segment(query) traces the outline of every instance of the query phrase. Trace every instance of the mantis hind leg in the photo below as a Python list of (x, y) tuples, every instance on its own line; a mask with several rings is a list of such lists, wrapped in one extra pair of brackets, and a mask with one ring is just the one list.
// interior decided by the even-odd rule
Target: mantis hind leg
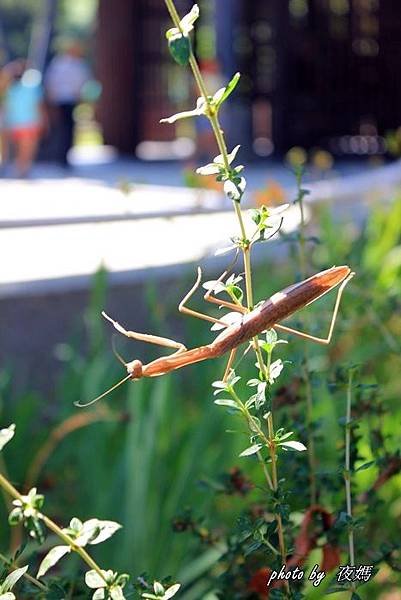
[(228, 360), (225, 369), (222, 381), (225, 382), (227, 381), (229, 375), (237, 352), (237, 348), (233, 348), (230, 352)]
[[(291, 333), (305, 339), (318, 343), (326, 345), (330, 344), (332, 337), (341, 300), (342, 295), (345, 288), (354, 275), (353, 271), (341, 284), (338, 290), (333, 311), (328, 334), (326, 337), (317, 337), (307, 333), (285, 326), (278, 324), (274, 324), (274, 329), (288, 333)], [(317, 301), (320, 298), (316, 298)]]
[(124, 335), (129, 338), (141, 341), (158, 345), (164, 347), (176, 349), (176, 352), (173, 354), (178, 354), (182, 352), (187, 351), (185, 345), (181, 343), (171, 339), (153, 335), (136, 332), (128, 330), (121, 326), (118, 322), (114, 320), (103, 311), (102, 313), (103, 317), (111, 323), (118, 332)]
[(237, 303), (219, 299), (215, 296), (212, 295), (214, 290), (218, 284), (222, 282), (229, 272), (229, 269), (226, 269), (219, 278), (215, 281), (215, 286), (211, 288), (206, 292), (204, 296), (204, 300), (224, 307), (229, 308), (233, 311), (239, 312), (243, 314), (247, 313), (248, 309), (240, 304), (240, 302)]
[(199, 287), (202, 275), (201, 267), (198, 267), (197, 278), (195, 283), (189, 291), (181, 301), (178, 307), (179, 312), (204, 320), (227, 327), (227, 323), (223, 321), (200, 312), (191, 309), (186, 306), (186, 302), (193, 296), (195, 292)]

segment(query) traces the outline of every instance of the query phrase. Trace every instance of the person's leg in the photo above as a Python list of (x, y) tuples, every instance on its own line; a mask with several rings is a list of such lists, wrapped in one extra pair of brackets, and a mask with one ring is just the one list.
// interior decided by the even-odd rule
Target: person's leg
[(9, 138), (6, 130), (2, 130), (0, 133), (1, 158), (1, 166), (4, 167), (8, 161), (9, 160), (10, 148), (9, 149), (10, 143)]
[(60, 152), (60, 161), (64, 166), (68, 166), (68, 162), (67, 158), (68, 152), (72, 146), (73, 141), (74, 127), (73, 110), (74, 112), (75, 105), (70, 103), (66, 104), (60, 104), (60, 144), (59, 148)]
[(32, 166), (37, 150), (39, 138), (38, 132), (31, 131), (33, 132), (25, 132), (18, 136), (16, 143), (16, 157), (15, 162), (18, 176), (23, 177), (28, 174)]

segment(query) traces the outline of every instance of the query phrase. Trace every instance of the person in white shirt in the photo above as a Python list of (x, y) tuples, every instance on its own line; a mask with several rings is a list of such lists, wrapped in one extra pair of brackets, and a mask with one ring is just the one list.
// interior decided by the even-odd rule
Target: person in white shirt
[(57, 146), (55, 152), (55, 159), (63, 166), (68, 167), (67, 154), (73, 143), (74, 123), (73, 113), (76, 106), (80, 101), (83, 87), (92, 77), (87, 63), (83, 56), (83, 47), (78, 41), (70, 41), (62, 52), (56, 54), (50, 63), (45, 74), (45, 89), (47, 101), (55, 116), (55, 125), (57, 141)]

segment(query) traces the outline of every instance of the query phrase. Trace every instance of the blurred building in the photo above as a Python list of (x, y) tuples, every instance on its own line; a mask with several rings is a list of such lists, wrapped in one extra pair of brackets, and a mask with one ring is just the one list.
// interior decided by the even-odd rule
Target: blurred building
[[(401, 38), (399, 31), (401, 4), (398, 0), (275, 0), (252, 2), (245, 0), (201, 0), (202, 16), (196, 27), (195, 50), (202, 63), (217, 61), (225, 81), (238, 69), (242, 74), (241, 85), (230, 101), (224, 120), (228, 136), (253, 149), (255, 154), (265, 156), (274, 151), (280, 153), (295, 145), (323, 147), (337, 154), (376, 154), (383, 151), (382, 136), (388, 131), (401, 125), (401, 82), (398, 72), (401, 62)], [(187, 70), (174, 64), (167, 54), (164, 32), (171, 25), (162, 0), (99, 0), (97, 51), (97, 67), (104, 91), (100, 113), (106, 141), (126, 152), (132, 152), (142, 140), (166, 140), (189, 133), (190, 124), (180, 122), (176, 128), (158, 125), (160, 118), (192, 105), (194, 90)], [(191, 3), (181, 0), (176, 3), (181, 15), (190, 8)]]

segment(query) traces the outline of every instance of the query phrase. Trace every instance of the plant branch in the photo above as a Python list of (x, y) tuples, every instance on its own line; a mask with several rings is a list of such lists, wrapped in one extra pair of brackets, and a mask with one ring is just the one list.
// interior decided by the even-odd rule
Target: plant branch
[[(344, 474), (345, 486), (346, 500), (347, 514), (350, 519), (352, 519), (352, 506), (351, 483), (351, 464), (350, 460), (351, 448), (351, 416), (352, 394), (352, 387), (354, 370), (349, 368), (346, 401), (346, 412), (345, 435), (345, 469)], [(348, 535), (349, 557), (351, 566), (355, 566), (354, 535), (353, 527), (351, 526), (348, 530)]]
[[(316, 475), (317, 465), (313, 429), (313, 398), (311, 381), (309, 367), (309, 355), (306, 344), (303, 344), (303, 376), (305, 387), (306, 411), (306, 420), (308, 441), (307, 446), (309, 469), (310, 496), (311, 507), (317, 503), (317, 492)], [(302, 169), (301, 167), (296, 171), (297, 191), (297, 200), (299, 205), (300, 215), (299, 237), (298, 250), (298, 260), (302, 279), (306, 279), (307, 275), (306, 242), (305, 231), (306, 227), (304, 201), (304, 193), (301, 186), (302, 182)], [(308, 321), (305, 317), (304, 321)]]
[[(77, 553), (88, 566), (92, 569), (107, 583), (105, 577), (100, 568), (97, 564), (86, 551), (84, 548), (78, 546), (70, 536), (63, 532), (61, 528), (52, 520), (41, 512), (37, 511), (37, 518), (43, 521), (47, 528), (51, 530), (55, 534), (70, 547), (72, 551)], [(23, 497), (13, 485), (0, 473), (0, 485), (7, 494), (23, 503), (24, 502)]]
[[(227, 146), (224, 138), (224, 134), (219, 122), (218, 113), (211, 103), (209, 94), (191, 47), (190, 52), (189, 63), (199, 90), (206, 106), (205, 115), (209, 119), (224, 166), (227, 175), (229, 175), (230, 169)], [(257, 453), (258, 459), (261, 465), (267, 482), (271, 490), (276, 491), (278, 487), (278, 481), (275, 446), (273, 442), (274, 435), (273, 418), (270, 411), (270, 424), (269, 439), (257, 425), (245, 406), (233, 390), (233, 395), (241, 408), (251, 432), (257, 430), (258, 434), (269, 449), (272, 462), (272, 474), (271, 478), (261, 453)], [(248, 312), (253, 309), (252, 271), (251, 266), (251, 244), (247, 237), (245, 226), (239, 202), (232, 200), (241, 233), (241, 247), (243, 254), (247, 303)], [(269, 368), (264, 363), (257, 336), (253, 340), (253, 346), (260, 370), (265, 381), (269, 381)], [(276, 515), (280, 552), (283, 564), (286, 564), (286, 552), (281, 514)], [(180, 24), (180, 18), (175, 7), (173, 0), (164, 0), (175, 27), (183, 34)], [(285, 581), (285, 586), (288, 596), (290, 590), (288, 581)]]

